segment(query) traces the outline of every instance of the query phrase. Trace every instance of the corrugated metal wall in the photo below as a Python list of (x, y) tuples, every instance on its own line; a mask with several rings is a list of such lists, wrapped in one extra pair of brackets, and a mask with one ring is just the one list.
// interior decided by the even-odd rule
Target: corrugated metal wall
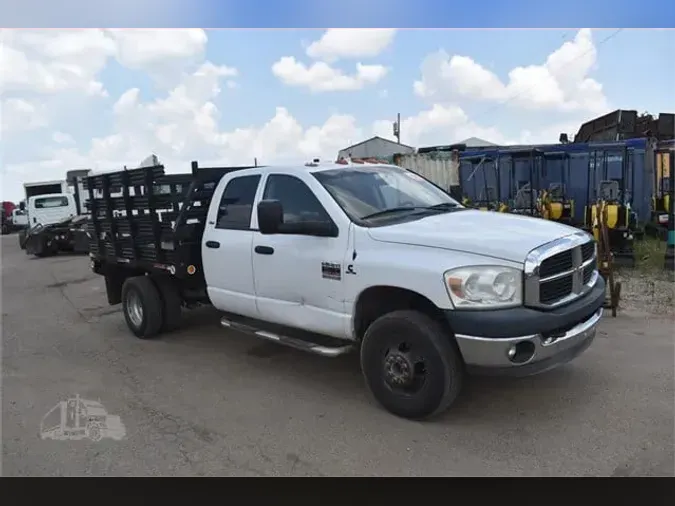
[(457, 163), (452, 161), (449, 156), (432, 156), (425, 154), (405, 154), (397, 157), (397, 165), (410, 170), (435, 183), (435, 184), (448, 191), (453, 187), (459, 185), (459, 177)]

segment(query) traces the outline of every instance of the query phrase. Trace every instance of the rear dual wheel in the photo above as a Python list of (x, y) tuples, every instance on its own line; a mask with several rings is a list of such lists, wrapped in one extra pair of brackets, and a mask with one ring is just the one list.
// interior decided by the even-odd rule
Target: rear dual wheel
[(180, 325), (182, 300), (179, 291), (171, 278), (159, 276), (154, 278), (147, 276), (139, 276), (126, 279), (122, 288), (122, 301), (124, 316), (128, 327), (136, 337), (143, 339), (152, 338), (163, 332), (167, 332), (175, 329)]

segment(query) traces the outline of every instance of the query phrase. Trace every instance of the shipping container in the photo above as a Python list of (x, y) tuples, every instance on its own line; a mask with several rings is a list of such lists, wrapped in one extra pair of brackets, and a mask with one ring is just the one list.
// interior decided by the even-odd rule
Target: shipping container
[(412, 171), (427, 179), (451, 194), (456, 197), (458, 196), (459, 181), (458, 162), (453, 156), (453, 152), (439, 152), (435, 153), (426, 153), (398, 154), (393, 157), (394, 164)]

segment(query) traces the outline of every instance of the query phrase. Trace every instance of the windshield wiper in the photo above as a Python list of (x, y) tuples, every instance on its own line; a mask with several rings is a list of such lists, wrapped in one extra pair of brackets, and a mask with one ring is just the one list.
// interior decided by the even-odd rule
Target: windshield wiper
[(386, 209), (361, 217), (361, 219), (367, 219), (384, 215), (401, 211), (435, 211), (442, 212), (457, 208), (459, 208), (458, 204), (449, 202), (442, 203), (430, 206), (403, 206), (390, 208)]
[(395, 207), (386, 209), (370, 214), (361, 217), (361, 219), (368, 219), (393, 213), (404, 211), (426, 210), (430, 208), (422, 206), (401, 206), (399, 207)]
[(430, 206), (424, 209), (437, 210), (446, 210), (451, 209), (458, 208), (458, 204), (457, 203), (449, 202), (446, 202), (438, 204)]

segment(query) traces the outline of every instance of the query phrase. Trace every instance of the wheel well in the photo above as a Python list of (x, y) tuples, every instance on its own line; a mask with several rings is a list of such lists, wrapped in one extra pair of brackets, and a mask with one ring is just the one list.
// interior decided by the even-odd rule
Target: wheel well
[(448, 328), (448, 324), (441, 310), (427, 298), (414, 291), (392, 286), (374, 286), (365, 290), (359, 295), (356, 305), (354, 320), (354, 334), (358, 341), (362, 339), (368, 327), (377, 319), (386, 314), (397, 310), (410, 309), (423, 313), (440, 322), (444, 326)]

